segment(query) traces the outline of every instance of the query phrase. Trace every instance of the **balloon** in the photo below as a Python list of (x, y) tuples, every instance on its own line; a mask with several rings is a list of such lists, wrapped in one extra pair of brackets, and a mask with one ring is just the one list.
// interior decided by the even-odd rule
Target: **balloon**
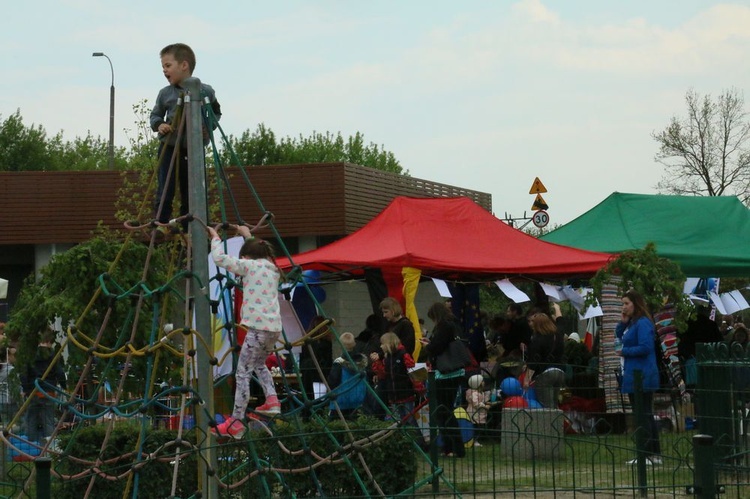
[(529, 409), (543, 409), (544, 407), (541, 403), (534, 399), (527, 399)]
[(536, 393), (533, 387), (529, 387), (524, 394), (524, 398), (525, 398), (530, 401), (532, 400), (537, 401), (537, 398)]
[(520, 409), (525, 408), (529, 408), (529, 402), (521, 396), (512, 396), (505, 399), (503, 403), (503, 408), (515, 408)]
[(466, 448), (472, 447), (474, 444), (474, 426), (472, 421), (465, 409), (463, 407), (454, 408), (454, 414), (458, 423), (462, 439)]
[(507, 397), (520, 396), (523, 392), (521, 384), (519, 380), (513, 377), (509, 377), (502, 380), (500, 388), (503, 395)]
[[(321, 277), (321, 272), (317, 270), (303, 270), (302, 274), (304, 281), (309, 285), (322, 284)], [(298, 283), (297, 286), (301, 286), (301, 283)]]

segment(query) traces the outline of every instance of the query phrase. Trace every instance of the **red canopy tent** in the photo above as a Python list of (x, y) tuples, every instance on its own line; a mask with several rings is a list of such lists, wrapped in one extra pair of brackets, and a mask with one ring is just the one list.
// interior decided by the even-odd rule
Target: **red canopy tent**
[[(361, 229), (329, 245), (293, 256), (291, 261), (306, 270), (316, 270), (338, 273), (342, 278), (360, 276), (366, 268), (378, 268), (386, 275), (401, 274), (402, 268), (409, 267), (421, 270), (423, 276), (451, 280), (491, 280), (508, 277), (525, 276), (548, 279), (589, 276), (605, 265), (613, 255), (568, 247), (542, 241), (507, 225), (468, 198), (420, 198), (396, 197), (384, 210)], [(292, 265), (288, 259), (280, 258), (277, 263), (282, 269), (289, 270)]]
[[(418, 341), (420, 333), (414, 300), (419, 279), (427, 277), (464, 282), (487, 281), (520, 276), (541, 279), (553, 279), (590, 276), (605, 265), (612, 255), (547, 243), (509, 226), (467, 198), (418, 198), (396, 197), (383, 211), (361, 229), (329, 245), (293, 256), (292, 262), (303, 269), (330, 272), (323, 280), (333, 278), (344, 279), (364, 276), (370, 290), (373, 312), (377, 312), (380, 300), (386, 295), (401, 301), (407, 318), (412, 321)], [(453, 305), (454, 312), (467, 330), (470, 348), (478, 358), (482, 357), (480, 349), (485, 347), (483, 332), (479, 326), (478, 309), (471, 304), (474, 300), (460, 298)], [(277, 264), (285, 271), (293, 266), (288, 259), (278, 259)], [(382, 290), (377, 281), (382, 282), (388, 290)], [(419, 356), (418, 342), (413, 355)], [(371, 276), (375, 270), (379, 277)]]

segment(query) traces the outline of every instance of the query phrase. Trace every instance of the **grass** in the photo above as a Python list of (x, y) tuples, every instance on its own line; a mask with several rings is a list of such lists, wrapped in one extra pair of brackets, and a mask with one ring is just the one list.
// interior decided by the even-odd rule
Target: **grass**
[[(568, 436), (561, 438), (553, 459), (532, 459), (517, 457), (520, 453), (519, 448), (511, 444), (504, 446), (495, 435), (486, 438), (482, 446), (469, 448), (465, 459), (441, 458), (438, 464), (443, 467), (446, 478), (459, 490), (465, 493), (502, 493), (528, 491), (565, 491), (596, 492), (605, 496), (621, 493), (633, 494), (639, 487), (637, 466), (625, 464), (636, 455), (632, 435)], [(661, 435), (664, 464), (660, 466), (647, 466), (645, 475), (646, 485), (652, 494), (684, 494), (685, 488), (693, 483), (693, 470), (688, 464), (692, 459), (691, 434), (666, 433)], [(430, 467), (425, 463), (420, 471), (425, 473)]]
[[(521, 458), (521, 447), (512, 445), (512, 434), (504, 446), (498, 432), (481, 438), (481, 447), (468, 447), (466, 457), (462, 459), (440, 457), (438, 462), (449, 485), (441, 480), (436, 495), (429, 484), (421, 488), (413, 495), (422, 496), (453, 497), (452, 487), (464, 497), (491, 497), (504, 496), (545, 498), (630, 497), (640, 497), (639, 479), (637, 466), (625, 464), (636, 455), (633, 434), (584, 435), (567, 435), (552, 443), (548, 436), (543, 445), (551, 445), (557, 457), (548, 459)], [(692, 438), (695, 432), (662, 432), (660, 436), (663, 459), (663, 465), (646, 467), (645, 492), (650, 497), (686, 497), (686, 489), (694, 484)], [(719, 484), (726, 485), (723, 497), (750, 498), (750, 472), (746, 462), (744, 468), (737, 466), (720, 472), (717, 478)], [(0, 497), (11, 497), (18, 493), (18, 487), (29, 475), (33, 463), (20, 463), (6, 462), (5, 484), (0, 484)], [(429, 474), (430, 464), (418, 458), (417, 480)]]

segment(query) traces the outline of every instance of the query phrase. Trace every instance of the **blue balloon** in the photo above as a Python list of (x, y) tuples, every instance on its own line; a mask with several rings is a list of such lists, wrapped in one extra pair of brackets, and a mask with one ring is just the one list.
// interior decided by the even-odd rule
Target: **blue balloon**
[(503, 396), (507, 397), (516, 396), (520, 396), (524, 393), (520, 381), (516, 378), (512, 377), (508, 377), (503, 379), (500, 386)]
[(314, 285), (322, 283), (321, 278), (321, 272), (317, 270), (303, 270), (302, 274), (304, 281), (309, 285)]
[(528, 405), (530, 409), (543, 409), (544, 407), (541, 403), (534, 399), (527, 399)]
[(524, 394), (524, 398), (525, 398), (530, 401), (532, 400), (536, 401), (537, 399), (535, 391), (533, 387), (529, 387)]

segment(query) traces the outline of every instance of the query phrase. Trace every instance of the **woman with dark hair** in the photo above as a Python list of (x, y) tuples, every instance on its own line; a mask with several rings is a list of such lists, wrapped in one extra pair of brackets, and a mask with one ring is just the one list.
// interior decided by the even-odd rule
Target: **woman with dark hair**
[(380, 351), (380, 338), (383, 333), (383, 322), (382, 317), (372, 314), (366, 318), (365, 329), (360, 332), (356, 338), (355, 352), (361, 353), (368, 357), (373, 352)]
[[(435, 412), (430, 416), (435, 418), (436, 424), (442, 436), (444, 454), (448, 456), (465, 457), (465, 450), (458, 423), (453, 412), (458, 390), (463, 381), (465, 373), (464, 368), (451, 372), (444, 373), (435, 369), (435, 389), (436, 395)], [(436, 357), (445, 351), (450, 343), (461, 336), (461, 328), (451, 311), (447, 308), (443, 302), (436, 302), (428, 310), (428, 317), (434, 324), (430, 341), (424, 338), (420, 340), (423, 346), (423, 350), (434, 367)]]
[[(643, 425), (648, 433), (646, 444), (646, 450), (649, 455), (646, 459), (646, 465), (662, 464), (658, 430), (653, 412), (653, 393), (658, 390), (660, 381), (657, 363), (655, 327), (644, 299), (637, 291), (630, 289), (622, 298), (622, 308), (621, 321), (617, 324), (615, 333), (622, 346), (616, 349), (615, 353), (623, 358), (623, 370), (621, 392), (628, 395), (631, 405), (634, 406), (635, 382), (634, 384), (635, 371), (641, 371), (642, 375)], [(637, 460), (633, 460), (628, 463), (633, 465)]]

